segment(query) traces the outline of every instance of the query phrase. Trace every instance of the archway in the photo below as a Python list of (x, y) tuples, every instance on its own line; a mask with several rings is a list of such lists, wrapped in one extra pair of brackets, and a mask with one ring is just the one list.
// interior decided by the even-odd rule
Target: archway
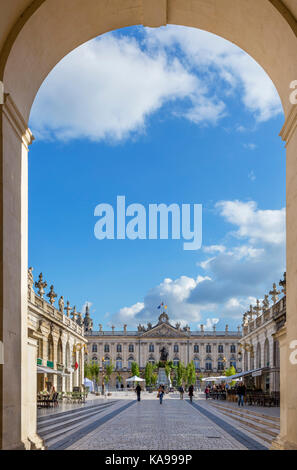
[[(1, 307), (0, 338), (4, 343), (6, 363), (1, 367), (0, 385), (1, 395), (1, 446), (7, 448), (30, 447), (32, 442), (37, 442), (35, 427), (27, 410), (35, 404), (28, 402), (28, 356), (26, 311), (27, 305), (27, 155), (32, 136), (27, 126), (28, 118), (35, 95), (46, 76), (62, 57), (84, 42), (110, 30), (140, 24), (153, 27), (169, 24), (197, 27), (216, 34), (236, 44), (252, 56), (266, 71), (276, 86), (282, 102), (286, 118), (281, 134), (287, 145), (287, 328), (283, 328), (278, 334), (281, 352), (281, 433), (278, 442), (280, 447), (297, 448), (297, 401), (296, 396), (297, 366), (288, 360), (289, 346), (297, 337), (296, 307), (297, 301), (296, 253), (297, 229), (295, 214), (297, 210), (297, 165), (295, 159), (297, 151), (297, 107), (290, 102), (290, 83), (297, 78), (297, 9), (295, 0), (196, 0), (190, 2), (182, 0), (112, 0), (108, 2), (95, 0), (16, 0), (2, 14), (1, 22), (3, 29), (0, 39), (1, 54), (0, 65), (0, 78), (4, 83), (5, 98), (0, 118), (1, 158), (1, 177), (3, 184), (1, 218), (1, 270), (0, 289)], [(10, 394), (7, 383), (17, 391), (14, 395)], [(13, 285), (15, 296), (9, 295)]]

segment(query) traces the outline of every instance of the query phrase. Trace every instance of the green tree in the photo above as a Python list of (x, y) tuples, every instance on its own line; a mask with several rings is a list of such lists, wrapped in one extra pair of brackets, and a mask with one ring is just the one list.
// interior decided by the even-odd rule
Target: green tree
[(157, 374), (153, 373), (151, 379), (152, 384), (155, 386), (157, 382), (158, 376)]
[(105, 377), (104, 379), (106, 384), (108, 384), (110, 380), (111, 376), (112, 373), (114, 369), (114, 365), (112, 363), (105, 365)]
[(187, 385), (194, 385), (196, 381), (196, 375), (195, 366), (193, 361), (192, 361), (187, 365), (186, 372), (186, 379)]
[[(228, 377), (232, 376), (236, 374), (236, 370), (234, 366), (231, 366), (231, 367), (225, 370), (225, 376)], [(233, 380), (230, 384), (231, 387), (235, 385), (237, 383), (234, 381)]]
[(175, 370), (175, 375), (176, 381), (178, 386), (181, 386), (183, 382), (184, 381), (185, 381), (186, 372), (186, 368), (185, 367), (181, 361), (179, 361), (178, 365)]
[(140, 372), (139, 371), (139, 367), (137, 363), (136, 362), (132, 362), (131, 366), (131, 370), (132, 376), (139, 376)]
[(150, 386), (152, 382), (153, 369), (153, 365), (149, 362), (146, 364), (145, 371), (145, 375), (146, 386)]

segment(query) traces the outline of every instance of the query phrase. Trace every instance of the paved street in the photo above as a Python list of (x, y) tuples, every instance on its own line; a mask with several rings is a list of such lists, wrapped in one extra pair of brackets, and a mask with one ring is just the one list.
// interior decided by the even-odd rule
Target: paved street
[(239, 430), (237, 426), (224, 419), (223, 415), (218, 415), (215, 408), (207, 404), (202, 400), (196, 400), (192, 406), (188, 400), (171, 399), (167, 398), (161, 406), (156, 398), (143, 400), (139, 403), (128, 400), (122, 400), (116, 401), (99, 421), (93, 422), (91, 427), (86, 427), (85, 434), (72, 437), (68, 444), (64, 441), (62, 448), (66, 449), (107, 450), (120, 450), (124, 449), (131, 450), (168, 450), (231, 449), (235, 450), (252, 449), (264, 449), (263, 443), (259, 440), (254, 439), (249, 433)]

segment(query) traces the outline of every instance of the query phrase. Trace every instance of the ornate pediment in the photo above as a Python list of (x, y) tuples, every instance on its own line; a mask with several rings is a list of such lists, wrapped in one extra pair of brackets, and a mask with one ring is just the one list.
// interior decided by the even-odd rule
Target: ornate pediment
[(183, 337), (187, 337), (187, 335), (184, 331), (180, 330), (177, 329), (166, 323), (167, 324), (161, 324), (154, 327), (148, 331), (144, 332), (141, 336), (142, 337), (167, 337), (172, 338)]

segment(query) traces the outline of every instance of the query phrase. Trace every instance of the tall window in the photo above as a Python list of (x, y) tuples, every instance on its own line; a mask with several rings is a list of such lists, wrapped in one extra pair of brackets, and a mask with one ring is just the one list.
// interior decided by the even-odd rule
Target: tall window
[(178, 359), (177, 357), (173, 359), (173, 364), (174, 366), (178, 366), (179, 364), (179, 357)]
[(223, 353), (223, 345), (219, 345), (218, 348), (218, 353)]
[(155, 364), (155, 360), (154, 356), (150, 356), (148, 362), (152, 364)]
[(267, 337), (264, 344), (264, 367), (269, 367), (270, 365), (270, 360), (269, 358), (270, 354), (269, 341)]
[(211, 371), (212, 369), (212, 361), (210, 359), (206, 359), (205, 368), (207, 371)]
[(179, 346), (178, 345), (174, 345), (173, 351), (175, 352), (173, 353), (178, 353), (179, 351)]
[(135, 345), (131, 344), (129, 346), (129, 352), (134, 352), (134, 346)]
[(151, 344), (149, 346), (149, 352), (154, 352), (154, 346), (155, 345)]
[(53, 354), (54, 356), (54, 347), (52, 335), (50, 334), (48, 337), (48, 361), (53, 361), (54, 357)]
[(117, 351), (118, 352), (122, 352), (122, 345), (121, 344), (117, 344), (117, 349), (116, 347)]
[(194, 362), (193, 360), (195, 368), (197, 370), (201, 369), (200, 368), (200, 362), (198, 358), (194, 358)]
[(261, 347), (259, 342), (257, 346), (256, 359), (256, 366), (257, 368), (261, 368)]
[(128, 359), (128, 369), (131, 369), (132, 368), (132, 364), (134, 361), (134, 357), (132, 356), (131, 355)]
[(97, 352), (97, 344), (93, 344), (92, 347), (92, 352)]
[(108, 344), (105, 344), (104, 347), (104, 351), (105, 353), (109, 353), (110, 352), (110, 348)]
[(116, 369), (122, 369), (122, 361), (121, 357), (117, 357), (116, 362)]
[(58, 349), (57, 354), (58, 352), (57, 359), (58, 364), (62, 364), (63, 362), (63, 351), (61, 338), (59, 338), (58, 345)]
[(199, 353), (199, 345), (195, 344), (197, 345), (194, 345), (194, 353)]
[(71, 363), (70, 362), (70, 347), (69, 342), (67, 342), (66, 347), (66, 367), (70, 367)]
[(230, 348), (230, 353), (236, 353), (236, 346), (235, 345), (231, 345)]
[(223, 371), (224, 369), (224, 362), (221, 360), (219, 360), (218, 363), (218, 371)]
[(206, 345), (206, 353), (211, 353), (211, 345), (207, 344), (209, 345)]
[(107, 356), (105, 356), (104, 362), (104, 366), (106, 366), (110, 365), (110, 358)]

